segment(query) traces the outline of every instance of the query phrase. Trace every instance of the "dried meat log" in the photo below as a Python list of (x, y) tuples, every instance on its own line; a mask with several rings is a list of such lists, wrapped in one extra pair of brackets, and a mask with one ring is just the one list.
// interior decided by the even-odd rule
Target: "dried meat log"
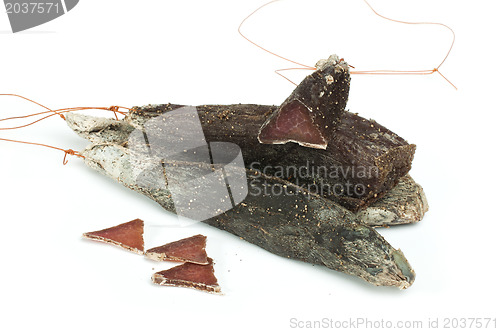
[[(274, 106), (251, 105), (214, 105), (196, 107), (207, 142), (221, 141), (235, 143), (241, 148), (246, 166), (273, 176), (278, 176), (327, 198), (335, 201), (352, 211), (357, 211), (380, 198), (397, 184), (398, 180), (410, 170), (415, 150), (415, 145), (407, 143), (404, 139), (372, 120), (367, 120), (350, 112), (344, 112), (340, 123), (326, 150), (322, 150), (303, 147), (293, 143), (276, 145), (260, 144), (256, 138), (262, 123), (278, 108)], [(126, 144), (125, 138), (136, 129), (143, 129), (146, 122), (167, 112), (180, 109), (181, 105), (164, 104), (138, 107), (131, 111), (123, 121), (108, 120), (108, 126), (102, 124), (89, 131), (89, 124), (86, 116), (75, 114), (68, 114), (67, 119), (68, 125), (79, 134), (95, 143), (109, 143)]]
[[(398, 184), (381, 198), (367, 208), (358, 212), (358, 219), (362, 222), (372, 226), (387, 226), (417, 222), (422, 219), (424, 214), (428, 209), (427, 202), (422, 188), (407, 175), (402, 177)], [(68, 114), (67, 119), (69, 126), (81, 136), (95, 143), (115, 143), (124, 144), (135, 128), (124, 121), (118, 121), (113, 119), (101, 118), (77, 114)], [(221, 119), (227, 117), (229, 113), (218, 106), (201, 106), (211, 111), (199, 115), (220, 114)], [(260, 150), (244, 149), (245, 158), (262, 161), (262, 157), (259, 156)], [(245, 143), (247, 138), (244, 134), (239, 136), (229, 136), (228, 139), (241, 145)], [(255, 132), (259, 129), (254, 126), (257, 121), (248, 115), (249, 120), (248, 132)], [(236, 122), (234, 132), (239, 133), (244, 132), (242, 124)], [(132, 120), (140, 129), (143, 125), (142, 116)], [(233, 105), (229, 108), (239, 108), (243, 112), (248, 109), (247, 105)], [(257, 114), (263, 113), (263, 106), (254, 105)], [(212, 115), (212, 119), (201, 119), (208, 126), (214, 120)], [(208, 139), (215, 140), (220, 137), (212, 135)], [(346, 113), (347, 117), (356, 117), (351, 113)], [(175, 109), (175, 106), (169, 106), (168, 109)]]
[[(357, 220), (371, 226), (388, 226), (418, 222), (423, 219), (424, 214), (428, 209), (427, 201), (424, 193), (422, 187), (415, 183), (413, 179), (408, 175), (402, 177), (397, 185), (386, 193), (383, 197), (357, 213)], [(81, 136), (89, 140), (94, 143), (123, 143), (127, 141), (129, 136), (135, 128), (123, 121), (119, 121), (112, 119), (95, 117), (76, 114), (67, 114), (67, 121), (71, 128)]]
[[(293, 144), (274, 145), (260, 144), (256, 138), (261, 124), (276, 107), (255, 105), (230, 105), (226, 106), (196, 106), (207, 142), (220, 141), (235, 143), (242, 149), (243, 157), (248, 168), (252, 168), (274, 176), (279, 176), (337, 202), (353, 211), (357, 211), (368, 203), (377, 199), (396, 185), (398, 180), (410, 170), (415, 150), (415, 145), (409, 144), (399, 136), (372, 120), (367, 120), (349, 112), (344, 112), (341, 122), (326, 150), (313, 149)], [(183, 106), (176, 105), (152, 105), (139, 108), (129, 113), (127, 119), (135, 128), (140, 128), (151, 118)]]
[[(250, 194), (239, 204), (228, 211), (203, 221), (208, 224), (231, 233), (278, 255), (324, 266), (359, 277), (375, 285), (394, 286), (404, 289), (408, 287), (414, 282), (415, 274), (401, 251), (395, 249), (380, 235), (372, 228), (359, 223), (354, 214), (332, 201), (308, 191), (285, 180), (260, 173), (254, 170), (247, 170), (248, 186)], [(134, 156), (137, 152), (133, 152), (124, 146), (110, 143), (93, 145), (84, 150), (85, 162), (88, 166), (117, 181), (129, 188), (149, 197), (171, 212), (176, 212), (171, 193), (168, 188), (155, 188), (145, 184), (144, 178), (149, 179), (152, 184), (159, 180), (151, 174), (157, 174), (153, 170), (158, 167), (157, 160), (144, 155)], [(193, 169), (211, 171), (214, 165), (182, 161), (166, 161), (161, 165), (176, 173), (165, 181), (178, 187), (185, 186), (185, 193), (192, 192), (189, 182), (193, 176)], [(137, 174), (142, 174), (142, 181), (138, 182)], [(142, 161), (139, 163), (130, 162), (138, 158)]]

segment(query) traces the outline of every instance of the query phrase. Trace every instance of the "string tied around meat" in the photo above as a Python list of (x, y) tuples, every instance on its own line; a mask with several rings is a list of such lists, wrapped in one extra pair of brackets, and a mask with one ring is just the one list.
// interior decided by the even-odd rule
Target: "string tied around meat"
[[(123, 106), (97, 107), (77, 107), (57, 109), (52, 109), (33, 100), (17, 94), (0, 94), (0, 96), (10, 96), (26, 100), (39, 106), (47, 110), (46, 111), (24, 115), (11, 117), (0, 119), (0, 122), (4, 122), (37, 117), (39, 118), (27, 123), (10, 127), (0, 127), (0, 131), (4, 131), (24, 128), (28, 127), (52, 117), (57, 116), (66, 121), (65, 113), (86, 110), (100, 110), (113, 112), (115, 119), (119, 120), (119, 115), (125, 116), (131, 109)], [(64, 152), (63, 165), (68, 164), (68, 155), (85, 159), (85, 157), (79, 152), (73, 149), (66, 149), (47, 144), (17, 140), (16, 139), (0, 138), (1, 141), (11, 142), (39, 146), (54, 149)], [(121, 109), (127, 110), (123, 112)]]

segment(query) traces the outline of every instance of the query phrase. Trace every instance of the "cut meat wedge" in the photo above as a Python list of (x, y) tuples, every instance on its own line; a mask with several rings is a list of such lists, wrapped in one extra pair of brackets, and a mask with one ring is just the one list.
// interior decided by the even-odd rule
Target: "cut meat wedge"
[(168, 270), (161, 271), (153, 274), (152, 279), (153, 283), (164, 286), (172, 286), (192, 288), (211, 293), (220, 293), (221, 291), (216, 278), (214, 274), (213, 263), (212, 259), (208, 258), (210, 264), (204, 265), (190, 263), (186, 263), (174, 267)]
[(142, 219), (135, 219), (135, 220), (105, 229), (92, 232), (84, 233), (82, 237), (90, 239), (115, 245), (127, 250), (140, 254), (144, 254), (144, 241), (143, 237), (144, 223)]
[(150, 249), (145, 252), (146, 257), (156, 261), (167, 261), (188, 262), (205, 265), (209, 263), (206, 251), (205, 252), (206, 242), (206, 236), (200, 235), (196, 235), (191, 237), (183, 239)]
[(313, 121), (309, 111), (306, 106), (296, 99), (294, 99), (289, 102), (281, 106), (280, 111), (261, 130), (259, 134), (259, 142), (266, 144), (281, 144), (289, 142), (295, 142), (301, 145), (321, 149), (326, 149), (328, 143), (322, 135), (320, 131)]
[(316, 65), (316, 71), (306, 77), (283, 103), (274, 112), (270, 114), (260, 128), (258, 135), (259, 142), (265, 144), (284, 144), (288, 142), (294, 142), (306, 147), (325, 150), (330, 142), (334, 139), (337, 128), (340, 124), (348, 98), (350, 83), (349, 65), (337, 56), (332, 54), (328, 59), (319, 61)]

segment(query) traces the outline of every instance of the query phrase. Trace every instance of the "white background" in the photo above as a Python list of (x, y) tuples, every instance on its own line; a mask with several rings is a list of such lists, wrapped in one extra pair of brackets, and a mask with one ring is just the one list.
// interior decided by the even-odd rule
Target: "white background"
[[(401, 248), (418, 275), (413, 286), (406, 290), (376, 287), (356, 278), (323, 268), (278, 257), (222, 231), (201, 224), (188, 227), (168, 227), (176, 221), (155, 203), (88, 169), (81, 160), (70, 156), (68, 166), (62, 166), (63, 152), (0, 141), (1, 217), (0, 330), (101, 331), (168, 331), (210, 327), (220, 330), (289, 330), (292, 317), (302, 321), (328, 319), (341, 320), (364, 318), (374, 321), (422, 320), (426, 326), (429, 319), (495, 317), (499, 320), (498, 311), (498, 153), (498, 17), (500, 6), (495, 1), (370, 1), (381, 14), (403, 20), (444, 22), (456, 30), (456, 45), (440, 70), (458, 87), (457, 91), (439, 76), (373, 76), (353, 75), (348, 108), (384, 125), (418, 146), (411, 174), (424, 188), (431, 208), (421, 223), (379, 231), (394, 247)], [(55, 21), (12, 35), (6, 13), (0, 13), (0, 93), (18, 93), (54, 108), (78, 106), (131, 106), (153, 103), (206, 104), (245, 103), (280, 104), (294, 87), (272, 71), (293, 66), (254, 47), (237, 34), (239, 21), (264, 2), (260, 0), (234, 1), (150, 1), (86, 0)], [(432, 69), (440, 63), (451, 42), (451, 32), (436, 26), (410, 26), (388, 22), (375, 16), (361, 0), (298, 1), (288, 0), (271, 5), (247, 22), (243, 29), (252, 39), (280, 54), (310, 65), (334, 52), (359, 69)], [(214, 270), (225, 295), (219, 296), (188, 289), (155, 286), (150, 283), (150, 274), (175, 264), (153, 262), (110, 246), (81, 239), (81, 234), (138, 218), (145, 220), (146, 248), (199, 233), (209, 236), (207, 250), (216, 263)], [(60, 118), (54, 117), (30, 128), (0, 133), (0, 137), (16, 138), (80, 150), (88, 144), (71, 132)], [(0, 118), (42, 111), (38, 106), (10, 97), (0, 97)], [(297, 83), (307, 72), (299, 70), (291, 75)]]

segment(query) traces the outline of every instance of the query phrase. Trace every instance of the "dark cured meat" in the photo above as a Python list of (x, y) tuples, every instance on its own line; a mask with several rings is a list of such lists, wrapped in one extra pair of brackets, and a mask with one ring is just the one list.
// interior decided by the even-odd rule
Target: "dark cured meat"
[(336, 55), (332, 55), (328, 60), (322, 60), (316, 64), (317, 70), (306, 77), (283, 103), (269, 116), (260, 129), (258, 139), (260, 143), (271, 144), (281, 144), (289, 142), (296, 142), (303, 146), (322, 149), (326, 149), (340, 121), (348, 99), (350, 81), (349, 68), (346, 62), (340, 59)]
[[(428, 205), (422, 187), (417, 184), (408, 174), (399, 179), (397, 185), (385, 193), (383, 197), (357, 213), (359, 221), (371, 226), (389, 226), (399, 224), (415, 223), (421, 220), (428, 209)], [(107, 118), (99, 118), (77, 114), (68, 114), (66, 119), (71, 128), (81, 136), (97, 144), (100, 143), (126, 142), (131, 133), (134, 128), (124, 121), (119, 121)]]
[(205, 265), (209, 263), (206, 251), (205, 252), (206, 242), (206, 236), (200, 235), (196, 235), (191, 237), (183, 239), (157, 247), (149, 249), (145, 252), (146, 257), (158, 261), (179, 261), (188, 262)]
[(144, 222), (140, 219), (135, 219), (135, 220), (105, 229), (92, 232), (84, 233), (83, 237), (98, 241), (115, 245), (130, 251), (132, 251), (143, 255), (144, 247), (144, 241), (143, 236)]
[[(262, 124), (278, 107), (272, 106), (240, 104), (241, 105), (218, 105), (196, 106), (205, 136), (208, 142), (222, 141), (235, 143), (241, 148), (246, 167), (262, 171), (269, 175), (277, 176), (280, 169), (293, 166), (297, 173), (289, 172), (281, 177), (295, 184), (303, 187), (322, 196), (335, 201), (352, 211), (357, 211), (371, 202), (378, 199), (395, 186), (400, 178), (409, 172), (416, 147), (373, 120), (367, 120), (351, 112), (344, 112), (340, 123), (326, 150), (303, 147), (293, 143), (283, 144), (260, 144), (256, 138)], [(163, 113), (180, 108), (180, 105), (165, 104), (137, 107), (127, 115), (126, 121), (137, 128), (141, 128), (146, 121)], [(129, 127), (130, 132), (135, 128)]]
[(202, 265), (190, 263), (185, 263), (181, 265), (173, 267), (173, 268), (155, 273), (152, 277), (153, 283), (164, 286), (175, 286), (193, 288), (211, 293), (220, 293), (220, 287), (214, 274), (213, 263), (212, 259), (209, 258), (209, 263), (206, 265)]

